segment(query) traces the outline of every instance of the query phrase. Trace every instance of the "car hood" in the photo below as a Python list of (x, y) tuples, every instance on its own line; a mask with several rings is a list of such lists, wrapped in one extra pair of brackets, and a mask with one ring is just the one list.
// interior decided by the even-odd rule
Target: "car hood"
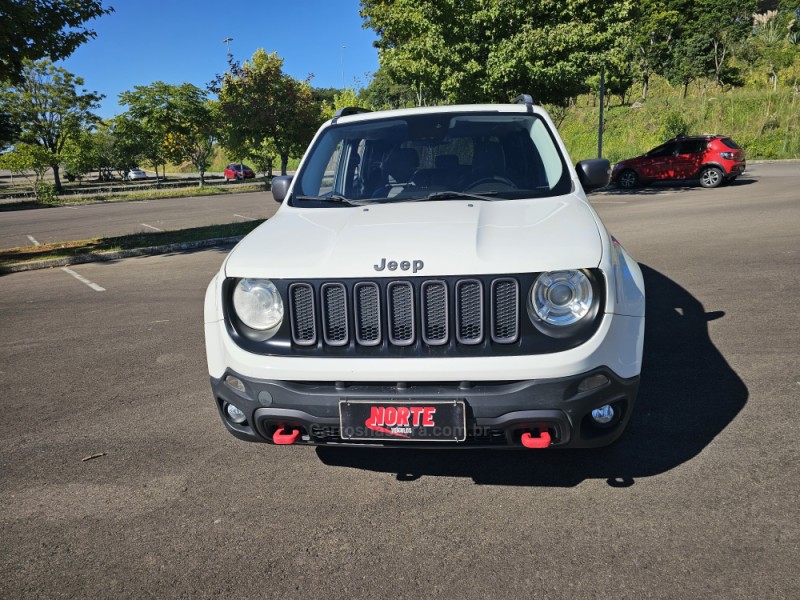
[(401, 276), (441, 276), (457, 274), (495, 274), (597, 267), (602, 257), (602, 242), (597, 220), (591, 208), (574, 194), (562, 197), (503, 201), (456, 200), (410, 203), (375, 204), (369, 207), (300, 209), (286, 206), (242, 240), (226, 260), (225, 273), (230, 277), (273, 278), (278, 279)]

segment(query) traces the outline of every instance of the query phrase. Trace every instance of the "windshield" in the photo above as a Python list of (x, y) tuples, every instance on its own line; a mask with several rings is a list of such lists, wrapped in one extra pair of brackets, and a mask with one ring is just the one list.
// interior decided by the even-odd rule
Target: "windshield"
[(291, 204), (305, 207), (362, 205), (371, 203), (469, 198), (485, 200), (529, 198), (567, 194), (571, 189), (569, 174), (562, 156), (545, 122), (534, 113), (453, 113), (425, 114), (350, 124), (330, 126), (317, 140), (296, 179)]

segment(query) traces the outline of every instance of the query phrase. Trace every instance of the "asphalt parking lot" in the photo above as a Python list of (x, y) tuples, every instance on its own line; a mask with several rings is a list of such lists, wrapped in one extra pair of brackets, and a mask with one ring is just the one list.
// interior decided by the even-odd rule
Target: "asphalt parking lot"
[(619, 444), (597, 451), (543, 452), (403, 452), (289, 448), (241, 443), (225, 432), (214, 407), (207, 379), (202, 332), (202, 303), (205, 287), (226, 254), (223, 248), (7, 275), (0, 278), (0, 561), (0, 597), (223, 597), (430, 598), (542, 597), (553, 598), (800, 598), (800, 458), (799, 454), (800, 340), (800, 168), (795, 164), (762, 165), (731, 186), (713, 190), (676, 186), (592, 195), (592, 201), (608, 227), (644, 267), (648, 296), (645, 362), (638, 404), (629, 429)]
[(181, 198), (172, 198), (136, 201), (89, 203), (4, 212), (0, 213), (0, 248), (8, 248), (156, 231), (163, 231), (268, 218), (273, 215), (279, 206), (273, 199), (271, 193), (264, 191)]

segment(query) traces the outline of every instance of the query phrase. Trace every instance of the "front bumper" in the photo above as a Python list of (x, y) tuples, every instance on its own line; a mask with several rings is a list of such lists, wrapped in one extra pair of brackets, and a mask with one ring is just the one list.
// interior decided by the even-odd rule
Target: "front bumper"
[[(219, 413), (227, 429), (240, 440), (270, 443), (278, 429), (300, 430), (296, 445), (329, 445), (452, 448), (521, 447), (521, 436), (527, 432), (538, 435), (545, 431), (550, 434), (552, 447), (587, 448), (607, 445), (619, 437), (628, 423), (638, 390), (639, 376), (624, 380), (606, 368), (599, 368), (579, 375), (561, 378), (504, 382), (467, 382), (399, 384), (352, 382), (297, 382), (251, 379), (230, 371), (218, 379), (210, 378)], [(429, 400), (464, 400), (467, 414), (467, 436), (465, 442), (360, 442), (344, 440), (339, 436), (339, 401), (367, 398), (381, 403)], [(596, 425), (591, 418), (591, 411), (607, 404), (614, 406), (616, 418), (606, 426)], [(232, 423), (223, 410), (226, 403), (234, 405), (245, 414), (246, 421), (240, 424)], [(608, 381), (595, 389), (579, 391), (580, 382), (596, 375), (604, 375)], [(229, 374), (243, 383), (245, 391), (239, 391), (224, 382)]]

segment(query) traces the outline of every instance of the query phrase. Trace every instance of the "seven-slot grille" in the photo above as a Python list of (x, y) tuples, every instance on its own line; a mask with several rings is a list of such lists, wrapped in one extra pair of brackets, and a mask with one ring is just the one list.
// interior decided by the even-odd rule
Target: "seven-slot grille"
[(315, 346), (320, 340), (329, 346), (347, 346), (353, 341), (358, 345), (368, 347), (380, 346), (385, 342), (392, 346), (413, 346), (419, 341), (428, 346), (443, 346), (454, 340), (461, 345), (479, 345), (488, 337), (497, 344), (513, 344), (519, 339), (520, 297), (518, 280), (511, 277), (500, 277), (492, 280), (464, 279), (454, 281), (434, 280), (392, 281), (382, 286), (373, 281), (362, 281), (350, 285), (340, 282), (325, 282), (315, 288), (309, 283), (292, 283), (288, 289), (289, 310), (292, 340), (297, 345), (306, 347)]

